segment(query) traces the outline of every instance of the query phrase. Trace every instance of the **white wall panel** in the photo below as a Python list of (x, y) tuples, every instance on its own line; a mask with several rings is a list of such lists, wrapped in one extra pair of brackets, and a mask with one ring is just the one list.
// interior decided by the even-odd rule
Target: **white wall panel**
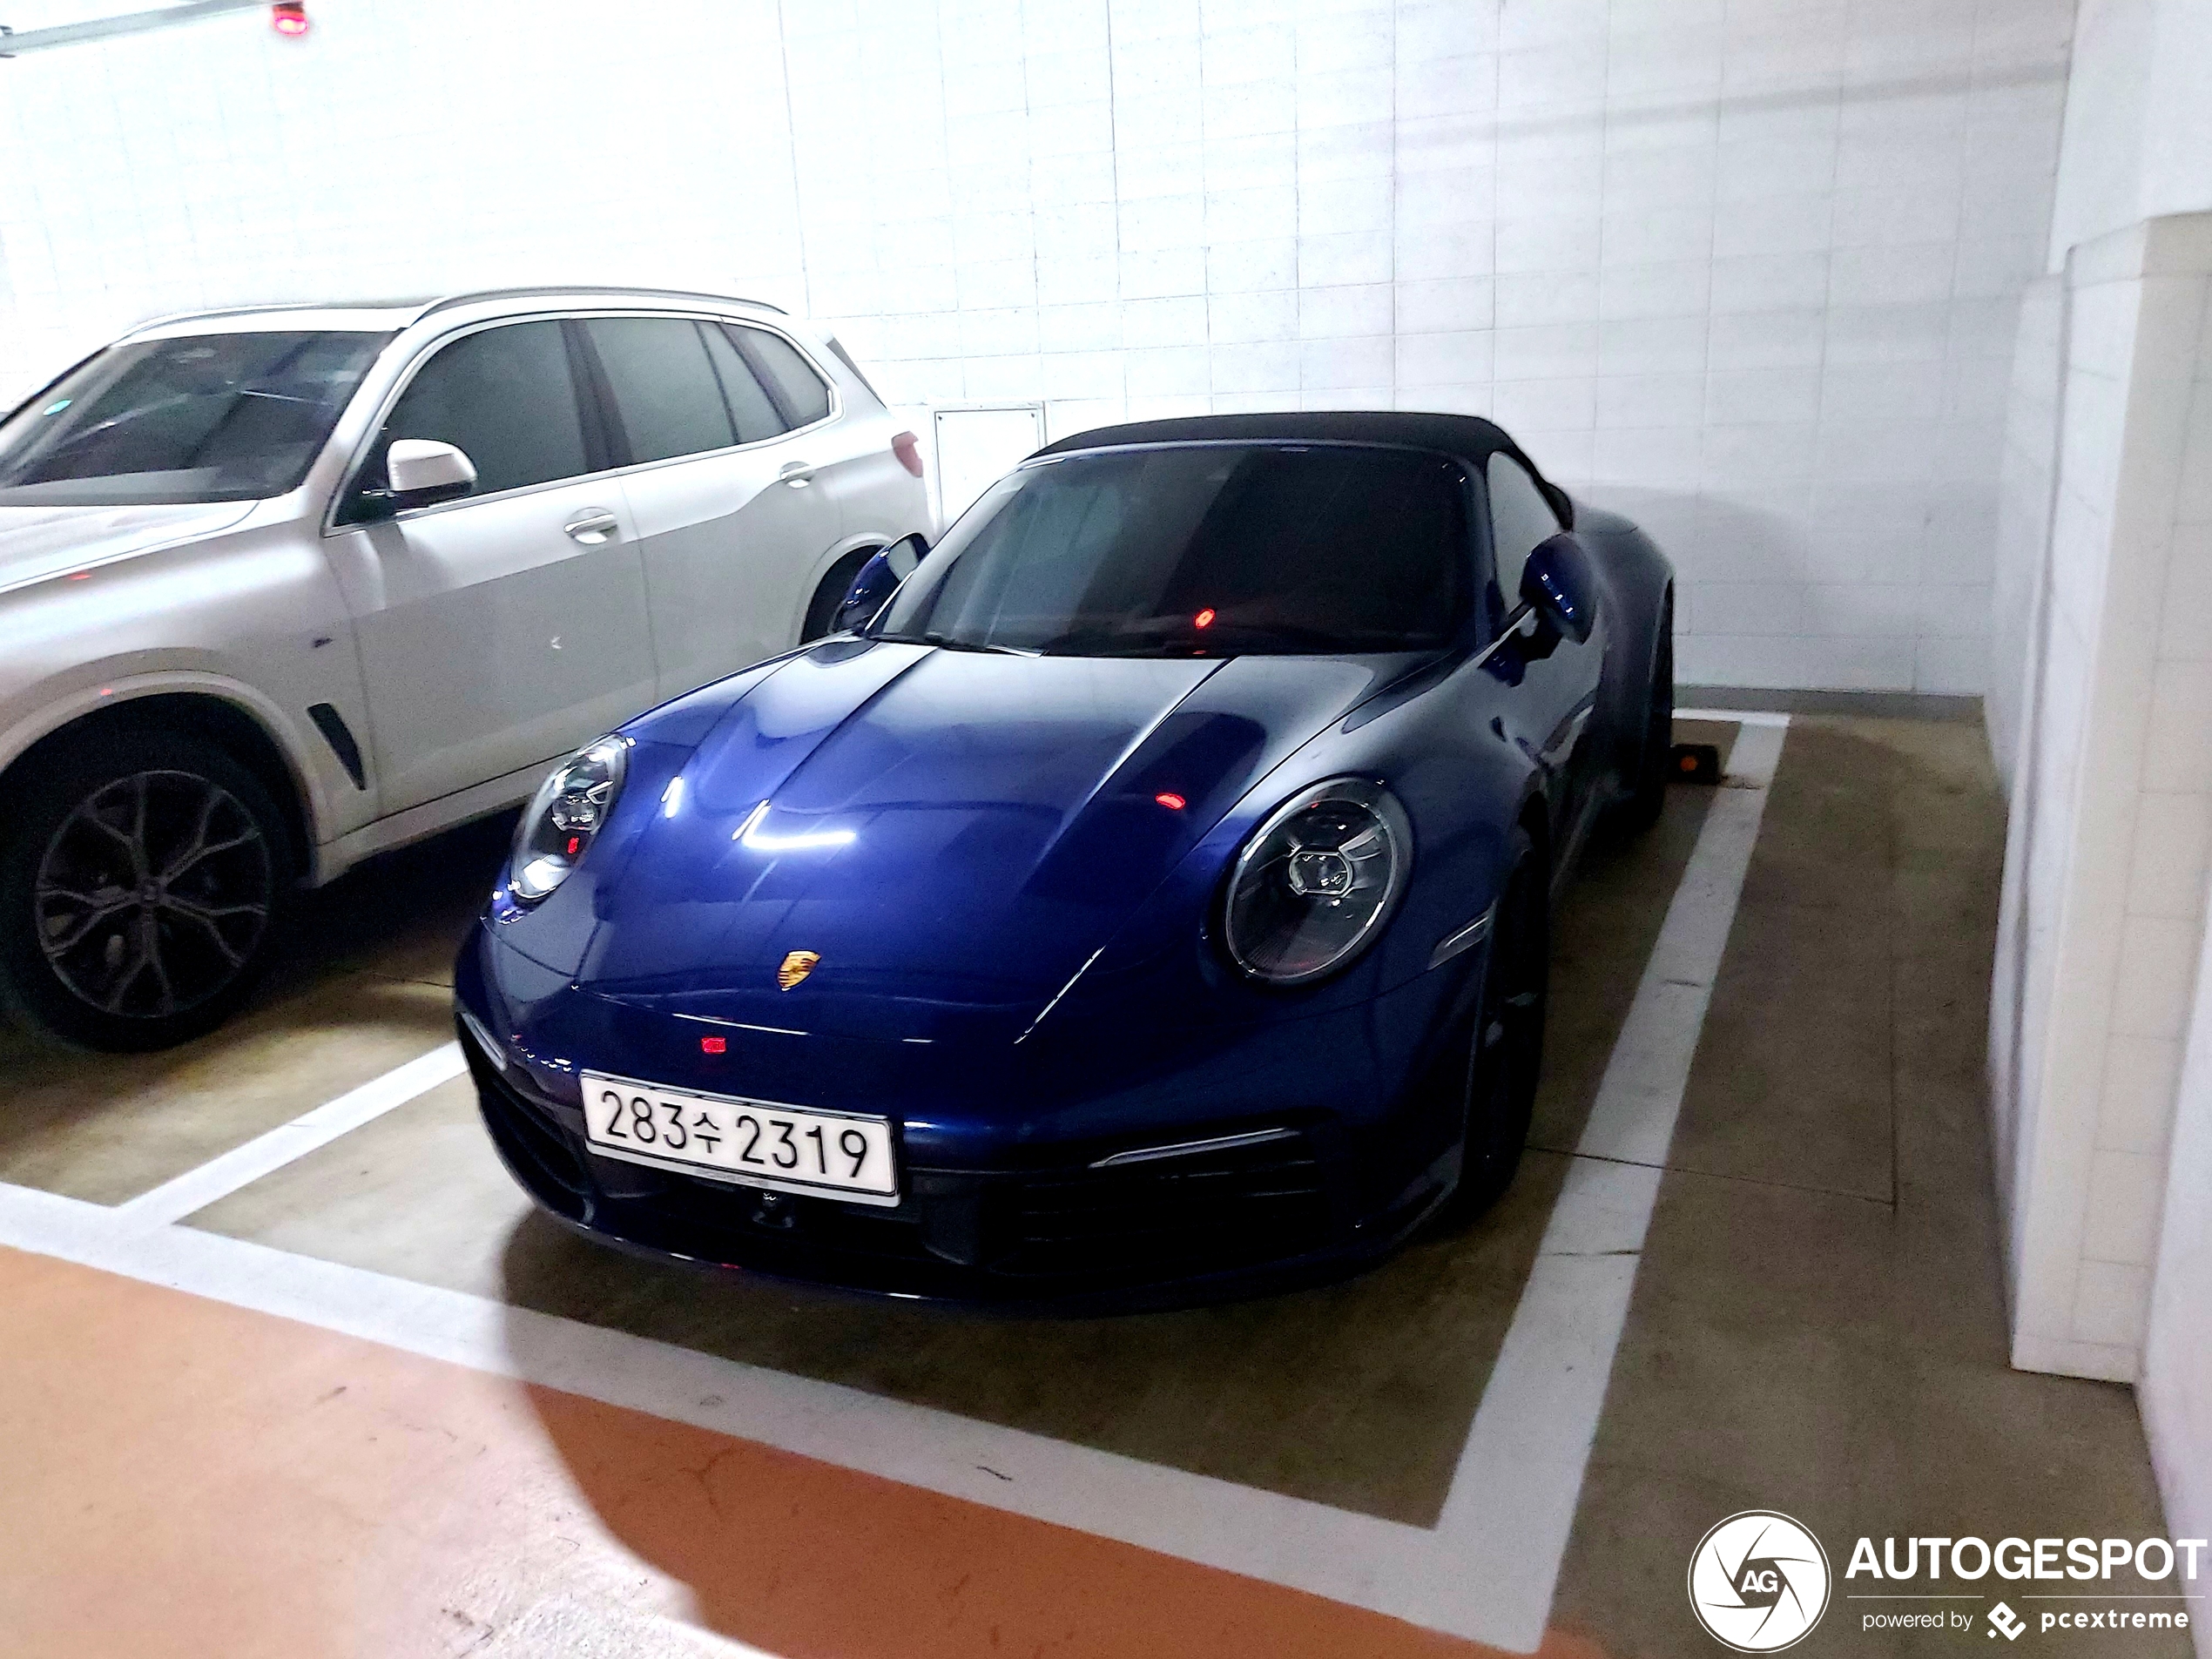
[[(2048, 238), (2072, 0), (1393, 0), (1236, 4), (1211, 0), (668, 0), (632, 21), (576, 0), (321, 0), (307, 41), (279, 41), (253, 16), (1, 64), (0, 403), (138, 315), (197, 305), (594, 278), (742, 291), (810, 309), (845, 333), (900, 405), (1041, 400), (1053, 435), (1136, 414), (1369, 405), (1494, 413), (1570, 488), (1650, 521), (1683, 570), (1684, 680), (1979, 691), (2013, 314)], [(1691, 592), (1703, 583), (1770, 589), (1764, 601)]]
[(2212, 103), (2203, 94), (2212, 67), (2212, 9), (2190, 0), (2082, 0), (2067, 104), (2065, 160), (2048, 237), (2049, 267), (2056, 271), (2069, 247), (2146, 218), (2212, 209), (2212, 179), (2202, 162), (2212, 151)]

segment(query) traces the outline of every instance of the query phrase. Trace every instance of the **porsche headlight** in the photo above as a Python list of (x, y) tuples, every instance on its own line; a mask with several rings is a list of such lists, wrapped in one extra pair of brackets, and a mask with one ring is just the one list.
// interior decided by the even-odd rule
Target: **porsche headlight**
[(1251, 834), (1231, 870), (1224, 907), (1224, 940), (1232, 961), (1246, 974), (1272, 985), (1307, 984), (1349, 964), (1379, 934), (1411, 874), (1412, 834), (1406, 814), (1389, 791), (1366, 779), (1345, 777), (1318, 783), (1285, 801)]
[(585, 747), (554, 770), (539, 788), (520, 823), (510, 861), (509, 889), (516, 899), (529, 904), (543, 900), (568, 878), (610, 816), (624, 782), (629, 740), (610, 735)]

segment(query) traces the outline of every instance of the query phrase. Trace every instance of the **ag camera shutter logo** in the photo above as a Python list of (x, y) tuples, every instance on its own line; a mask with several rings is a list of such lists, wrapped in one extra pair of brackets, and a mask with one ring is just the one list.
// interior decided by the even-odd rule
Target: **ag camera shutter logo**
[(1708, 1531), (1694, 1551), (1687, 1581), (1692, 1612), (1705, 1630), (1725, 1647), (1743, 1653), (1772, 1653), (1794, 1646), (1814, 1629), (1831, 1599), (1831, 1572), (1824, 1548), (1808, 1529), (1787, 1515), (1756, 1509), (1730, 1516)]

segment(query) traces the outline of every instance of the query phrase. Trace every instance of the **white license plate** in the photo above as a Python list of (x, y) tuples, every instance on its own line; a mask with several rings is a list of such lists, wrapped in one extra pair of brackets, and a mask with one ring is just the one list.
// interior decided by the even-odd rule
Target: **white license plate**
[(779, 1190), (835, 1197), (852, 1202), (887, 1206), (900, 1202), (890, 1123), (881, 1117), (809, 1110), (734, 1097), (704, 1095), (586, 1070), (583, 1075), (587, 1136), (595, 1152), (616, 1159)]

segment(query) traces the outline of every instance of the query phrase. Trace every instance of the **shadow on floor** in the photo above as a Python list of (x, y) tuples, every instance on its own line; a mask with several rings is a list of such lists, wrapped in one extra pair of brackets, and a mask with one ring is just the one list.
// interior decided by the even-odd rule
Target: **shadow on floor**
[(450, 986), (452, 964), (462, 941), (484, 904), (515, 833), (517, 813), (509, 810), (369, 860), (325, 887), (301, 894), (261, 995), (282, 996), (287, 981), (321, 979), (360, 971)]
[[(698, 1623), (784, 1659), (974, 1659), (983, 1655), (1163, 1656), (1235, 1659), (1482, 1659), (1498, 1651), (1328, 1600), (738, 1440), (533, 1386), (526, 1393), (543, 1429), (599, 1521), (630, 1552), (692, 1588)], [(1606, 1659), (1595, 1642), (1554, 1636), (1540, 1650), (1541, 1659)]]

